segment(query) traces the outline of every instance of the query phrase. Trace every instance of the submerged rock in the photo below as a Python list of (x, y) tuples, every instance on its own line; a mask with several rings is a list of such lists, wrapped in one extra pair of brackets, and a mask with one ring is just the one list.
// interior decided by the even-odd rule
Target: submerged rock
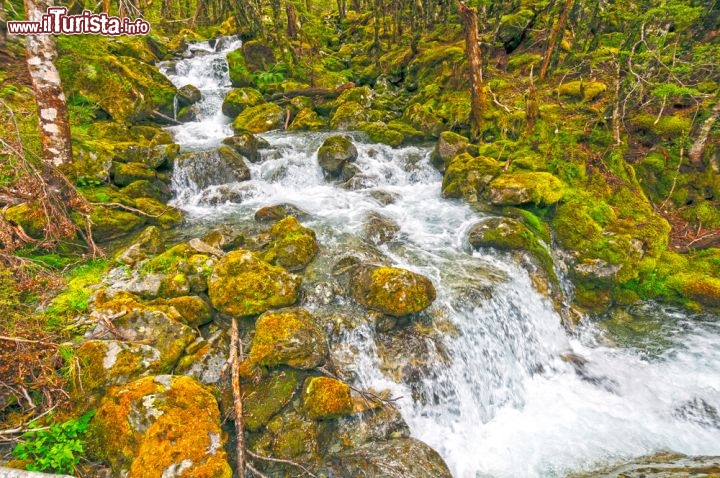
[(224, 436), (220, 426), (221, 419), (216, 400), (209, 390), (189, 377), (181, 376), (159, 375), (139, 379), (124, 386), (111, 389), (101, 404), (91, 423), (91, 433), (97, 440), (96, 453), (110, 464), (116, 476), (199, 476), (231, 478), (232, 472), (224, 446)]
[(436, 298), (435, 288), (428, 278), (407, 270), (391, 267), (379, 267), (365, 266), (356, 271), (351, 278), (351, 295), (358, 302), (366, 307), (392, 316), (399, 317), (422, 311), (430, 305)]
[(290, 308), (267, 312), (257, 319), (255, 332), (248, 358), (249, 364), (270, 367), (281, 365), (286, 365), (300, 369), (311, 369), (323, 364), (328, 351), (324, 335), (322, 331), (315, 323), (310, 313), (303, 309), (297, 308)]
[[(250, 179), (250, 171), (243, 159), (236, 151), (228, 146), (223, 146), (214, 150), (188, 152), (179, 155), (176, 161), (176, 175), (181, 174), (187, 178), (187, 182), (193, 183), (200, 189), (205, 189), (214, 185), (220, 185), (233, 182), (241, 182)], [(177, 169), (182, 171), (178, 173)]]
[(317, 155), (320, 166), (329, 177), (338, 177), (347, 163), (353, 162), (358, 158), (358, 153), (357, 149), (347, 136), (331, 136), (326, 139), (318, 151)]
[(363, 237), (377, 245), (385, 243), (391, 240), (397, 236), (400, 230), (400, 226), (393, 220), (375, 212), (368, 213), (368, 215), (363, 226)]
[(208, 281), (210, 299), (214, 307), (220, 311), (229, 314), (243, 316), (260, 314), (271, 308), (282, 307), (291, 305), (297, 301), (301, 279), (280, 267), (271, 265), (255, 256), (252, 252), (245, 250), (238, 250), (229, 253), (217, 262)]

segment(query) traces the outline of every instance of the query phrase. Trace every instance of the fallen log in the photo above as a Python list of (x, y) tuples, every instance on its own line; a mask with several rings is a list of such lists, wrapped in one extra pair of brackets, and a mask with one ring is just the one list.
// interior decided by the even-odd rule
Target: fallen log
[(312, 88), (299, 89), (281, 93), (276, 93), (267, 97), (266, 100), (270, 102), (279, 102), (288, 101), (295, 97), (302, 96), (331, 99), (338, 97), (345, 90), (355, 87), (355, 83), (349, 82), (334, 89), (320, 88), (316, 87)]

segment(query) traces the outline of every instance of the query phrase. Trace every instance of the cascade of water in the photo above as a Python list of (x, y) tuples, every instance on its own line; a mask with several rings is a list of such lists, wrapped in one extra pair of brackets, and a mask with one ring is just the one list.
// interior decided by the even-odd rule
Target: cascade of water
[[(204, 184), (189, 180), (197, 166), (212, 170), (212, 165), (176, 164), (175, 205), (186, 210), (192, 223), (208, 225), (251, 221), (254, 210), (273, 203), (292, 203), (311, 214), (305, 223), (317, 231), (320, 243), (332, 249), (349, 236), (359, 235), (368, 212), (379, 212), (401, 224), (400, 238), (380, 248), (396, 264), (431, 277), (439, 295), (431, 311), (438, 319), (417, 356), (427, 364), (420, 375), (407, 380), (383, 372), (384, 358), (376, 332), (366, 324), (345, 332), (343, 344), (356, 350), (354, 376), (359, 386), (391, 390), (394, 395), (404, 397), (397, 403), (413, 434), (441, 452), (457, 478), (531, 476), (551, 477), (591, 469), (620, 460), (664, 450), (690, 454), (720, 455), (720, 419), (711, 412), (720, 408), (720, 322), (689, 319), (678, 312), (647, 306), (643, 313), (668, 321), (653, 337), (663, 341), (662, 353), (649, 353), (637, 344), (610, 345), (597, 325), (589, 324), (568, 335), (550, 301), (535, 290), (526, 271), (516, 264), (510, 255), (471, 251), (466, 240), (467, 231), (479, 217), (464, 203), (442, 199), (440, 192), (441, 176), (430, 166), (428, 147), (393, 148), (366, 143), (362, 136), (353, 135), (359, 151), (360, 180), (356, 189), (345, 189), (324, 180), (315, 154), (327, 133), (271, 133), (263, 136), (273, 145), (267, 160), (250, 166), (252, 180), (234, 183), (219, 173)], [(176, 66), (175, 83), (193, 83), (205, 93), (212, 87), (225, 92), (225, 78), (207, 65), (221, 63), (222, 57), (201, 46), (194, 46), (196, 54)], [(228, 130), (217, 129), (219, 104), (222, 100), (219, 92), (198, 122), (171, 128), (183, 147), (216, 146)], [(395, 198), (391, 204), (382, 204), (374, 198), (379, 190)], [(583, 359), (566, 361), (568, 351)], [(215, 194), (223, 186), (226, 196)]]

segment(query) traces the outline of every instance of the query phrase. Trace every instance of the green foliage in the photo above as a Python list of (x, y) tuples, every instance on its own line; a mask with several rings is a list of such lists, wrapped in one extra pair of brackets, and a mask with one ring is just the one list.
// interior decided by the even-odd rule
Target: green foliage
[(68, 273), (68, 286), (66, 290), (52, 300), (50, 304), (43, 312), (49, 327), (63, 327), (67, 321), (75, 316), (88, 310), (90, 297), (94, 291), (94, 285), (101, 281), (103, 274), (108, 270), (108, 261), (101, 259), (95, 259), (79, 266)]
[(278, 63), (266, 71), (261, 71), (257, 72), (252, 75), (254, 84), (258, 89), (263, 90), (267, 89), (267, 87), (278, 84), (284, 80), (287, 74), (287, 68), (283, 63)]
[(23, 441), (15, 447), (12, 453), (17, 458), (23, 460), (31, 460), (26, 469), (33, 471), (52, 472), (72, 474), (84, 453), (84, 435), (95, 412), (93, 410), (77, 418), (61, 423), (57, 423), (44, 430), (28, 432), (22, 436)]

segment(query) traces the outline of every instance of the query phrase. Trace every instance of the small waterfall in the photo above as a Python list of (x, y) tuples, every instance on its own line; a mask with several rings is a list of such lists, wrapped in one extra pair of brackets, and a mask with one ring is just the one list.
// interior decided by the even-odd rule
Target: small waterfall
[[(329, 133), (278, 133), (262, 135), (272, 145), (265, 162), (249, 163), (251, 180), (238, 182), (211, 155), (196, 164), (177, 162), (174, 174), (175, 205), (187, 211), (190, 223), (208, 227), (219, 224), (250, 224), (257, 208), (278, 203), (292, 203), (310, 214), (304, 222), (317, 232), (319, 242), (330, 252), (361, 234), (366, 216), (374, 211), (400, 224), (399, 237), (377, 249), (394, 263), (432, 278), (439, 296), (424, 318), (429, 322), (381, 333), (364, 321), (343, 331), (333, 353), (352, 351), (352, 375), (358, 386), (391, 391), (413, 434), (441, 452), (456, 478), (501, 477), (560, 477), (664, 450), (696, 455), (720, 455), (720, 420), (711, 412), (720, 408), (720, 322), (650, 305), (633, 313), (643, 313), (662, 326), (647, 333), (648, 340), (662, 342), (660, 350), (649, 354), (642, 343), (611, 343), (604, 329), (589, 321), (570, 335), (550, 300), (534, 289), (528, 273), (508, 254), (470, 250), (466, 231), (481, 218), (466, 204), (441, 198), (441, 176), (429, 163), (429, 147), (391, 147), (368, 143), (363, 135), (351, 133), (358, 149), (360, 175), (350, 189), (325, 181), (315, 153)], [(226, 133), (216, 111), (207, 110), (198, 122), (171, 128), (184, 148), (217, 146)], [(196, 45), (196, 57), (186, 59), (172, 81), (221, 85), (223, 81), (209, 65), (220, 63), (221, 58)], [(393, 200), (378, 201), (379, 192)], [(222, 187), (235, 195), (217, 194)], [(328, 306), (313, 305), (317, 314)], [(563, 288), (569, 293), (571, 285), (563, 280)], [(347, 305), (339, 301), (334, 306), (341, 310)], [(215, 79), (195, 78), (202, 73)]]

